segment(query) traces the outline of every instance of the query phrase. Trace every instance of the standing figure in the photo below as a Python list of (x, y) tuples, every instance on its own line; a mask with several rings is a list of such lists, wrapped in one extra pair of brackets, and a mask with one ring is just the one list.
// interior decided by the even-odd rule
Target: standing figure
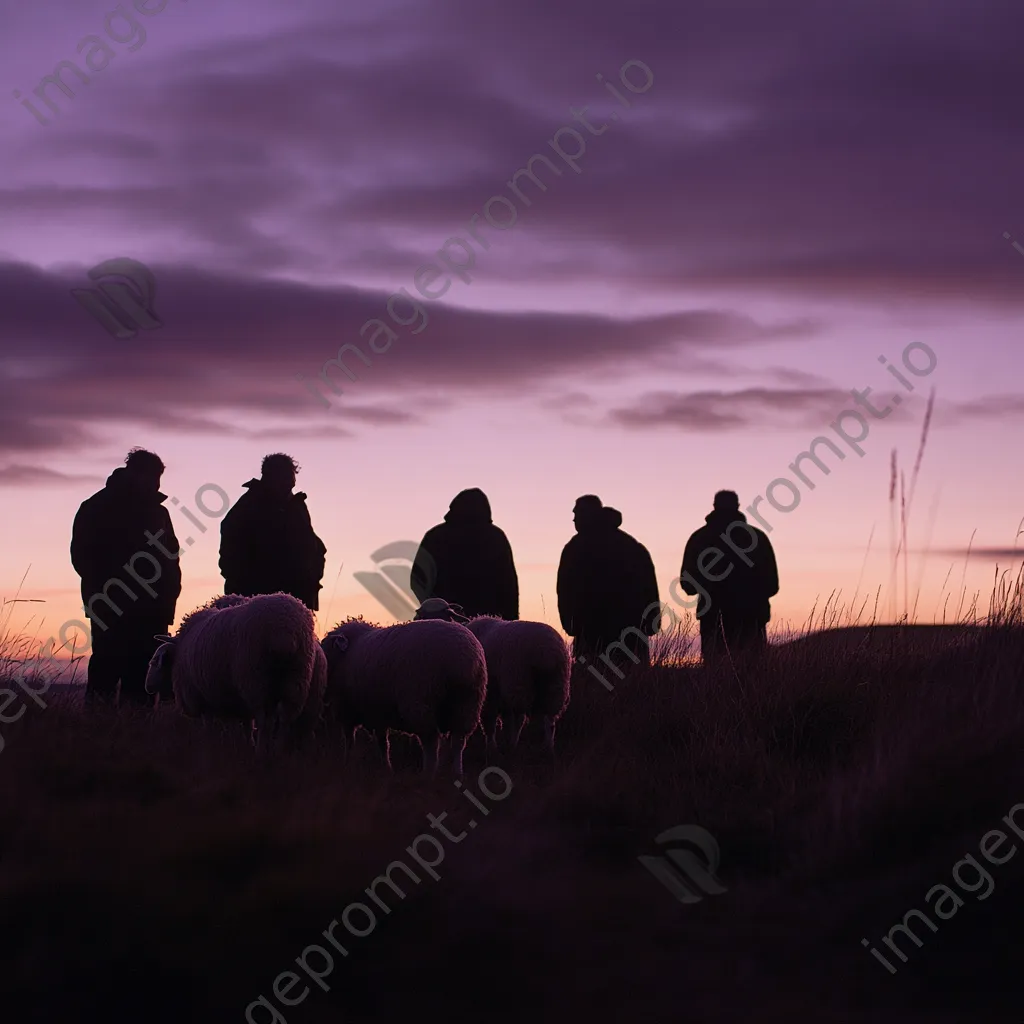
[(660, 631), (661, 607), (655, 568), (648, 549), (631, 535), (621, 530), (622, 514), (616, 509), (606, 506), (602, 510), (602, 515), (611, 533), (611, 539), (616, 548), (616, 572), (611, 581), (614, 605), (613, 624), (617, 631), (615, 638), (625, 643), (629, 652), (639, 660), (638, 664), (648, 667), (650, 663), (650, 639)]
[[(740, 510), (738, 497), (734, 491), (718, 491), (714, 498), (713, 511), (706, 516), (706, 525), (693, 533), (686, 545), (681, 570), (681, 588), (691, 596), (704, 589), (696, 611), (700, 626), (702, 657), (705, 663), (710, 663), (726, 652), (758, 654), (767, 646), (766, 624), (770, 619), (770, 598), (778, 593), (779, 583), (775, 556), (771, 543), (764, 532), (749, 525)], [(686, 579), (688, 574), (698, 585)]]
[[(81, 503), (74, 520), (70, 552), (72, 564), (80, 577), (83, 605), (90, 624), (92, 651), (87, 670), (86, 706), (114, 705), (119, 681), (121, 707), (151, 707), (154, 699), (144, 691), (148, 663), (160, 642), (154, 636), (166, 633), (173, 621), (181, 584), (178, 542), (159, 487), (164, 467), (162, 460), (152, 452), (137, 448), (130, 450), (123, 467), (113, 470), (102, 489)], [(112, 586), (122, 606), (117, 605), (110, 594)], [(107, 604), (102, 612), (95, 606), (100, 602)]]
[(227, 513), (221, 524), (220, 570), (225, 582), (224, 593), (251, 596), (281, 592), (289, 594), (301, 601), (312, 611), (317, 611), (327, 548), (313, 530), (304, 492), (293, 492), (299, 467), (290, 456), (280, 453), (266, 455), (262, 462), (260, 479), (252, 479), (243, 485), (247, 490)]
[(489, 500), (481, 489), (471, 488), (460, 492), (452, 501), (443, 522), (427, 531), (416, 554), (410, 577), (411, 588), (421, 604), (432, 597), (441, 598), (451, 604), (460, 605), (464, 616), (493, 615), (509, 621), (519, 619), (519, 589), (512, 549), (504, 532), (493, 523)]
[(563, 629), (573, 640), (573, 655), (578, 660), (593, 660), (598, 656), (622, 678), (609, 659), (611, 649), (616, 646), (636, 665), (649, 665), (649, 637), (657, 633), (660, 622), (660, 608), (655, 570), (647, 549), (632, 537), (619, 529), (623, 517), (617, 510), (603, 506), (596, 495), (584, 495), (577, 499), (574, 508), (574, 524), (578, 533), (564, 547), (558, 568), (557, 589), (559, 613)]

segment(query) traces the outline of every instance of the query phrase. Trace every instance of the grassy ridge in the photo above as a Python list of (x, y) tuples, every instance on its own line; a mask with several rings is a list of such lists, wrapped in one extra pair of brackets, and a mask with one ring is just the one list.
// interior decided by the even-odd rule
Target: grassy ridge
[[(529, 729), (523, 754), (506, 765), (515, 789), (457, 845), (448, 842), (437, 880), (410, 887), (364, 939), (339, 931), (351, 954), (300, 1005), (280, 1010), (291, 1022), (389, 1020), (436, 1012), (449, 1021), (553, 1019), (585, 1012), (607, 1020), (1019, 1021), (1020, 914), (1024, 908), (1024, 854), (990, 870), (996, 887), (984, 902), (962, 892), (963, 906), (918, 948), (903, 939), (908, 960), (893, 977), (860, 945), (863, 936), (880, 948), (882, 936), (937, 883), (951, 884), (951, 869), (1024, 796), (1024, 631), (1011, 621), (987, 628), (832, 631), (774, 649), (756, 671), (658, 667), (631, 674), (610, 693), (580, 674), (559, 732), (560, 766), (546, 778)], [(173, 714), (84, 716), (72, 690), (3, 729), (8, 744), (0, 759), (0, 891), (4, 1004), (14, 1020), (52, 1020), (243, 1021), (245, 1007), (261, 993), (273, 1000), (272, 982), (366, 888), (428, 826), (426, 815), (448, 811), (447, 827), (457, 833), (476, 812), (450, 781), (425, 782), (415, 774), (416, 751), (400, 738), (393, 742), (397, 776), (384, 778), (368, 741), (346, 769), (328, 744), (305, 755), (257, 764), (242, 729), (205, 728)], [(719, 840), (724, 893), (684, 907), (636, 862), (660, 831), (686, 822), (702, 825)], [(483, 745), (477, 735), (467, 750), (467, 786), (477, 792)]]

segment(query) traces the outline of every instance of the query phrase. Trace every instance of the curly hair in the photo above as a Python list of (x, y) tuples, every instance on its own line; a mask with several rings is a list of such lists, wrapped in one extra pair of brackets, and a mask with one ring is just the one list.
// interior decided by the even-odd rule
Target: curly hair
[(282, 469), (286, 466), (291, 470), (293, 474), (297, 474), (301, 468), (297, 462), (290, 456), (284, 453), (272, 453), (263, 458), (261, 466), (261, 474), (266, 475), (268, 470)]
[(144, 471), (148, 470), (157, 471), (162, 474), (166, 468), (163, 462), (155, 453), (140, 447), (133, 447), (128, 453), (124, 461), (126, 468), (132, 471)]

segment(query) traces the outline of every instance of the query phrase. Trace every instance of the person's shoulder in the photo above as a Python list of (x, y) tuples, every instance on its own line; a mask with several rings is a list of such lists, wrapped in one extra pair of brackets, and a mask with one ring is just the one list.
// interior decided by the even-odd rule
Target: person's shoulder
[(689, 544), (698, 542), (713, 533), (709, 525), (706, 523), (693, 531), (689, 537), (687, 543)]
[(79, 512), (87, 512), (98, 507), (111, 502), (115, 500), (115, 496), (111, 493), (110, 489), (104, 486), (83, 500), (79, 507)]
[(562, 557), (565, 557), (575, 551), (579, 546), (581, 542), (580, 535), (575, 533), (566, 543), (563, 547), (562, 552)]
[(433, 526), (427, 530), (422, 539), (421, 544), (425, 544), (433, 540), (443, 537), (449, 533), (451, 528), (447, 522), (442, 522)]
[(291, 495), (290, 506), (293, 511), (301, 518), (303, 522), (309, 521), (311, 526), (311, 518), (307, 501), (307, 492), (296, 492)]
[(631, 535), (627, 535), (635, 551), (649, 558), (650, 554), (649, 549), (640, 541)]

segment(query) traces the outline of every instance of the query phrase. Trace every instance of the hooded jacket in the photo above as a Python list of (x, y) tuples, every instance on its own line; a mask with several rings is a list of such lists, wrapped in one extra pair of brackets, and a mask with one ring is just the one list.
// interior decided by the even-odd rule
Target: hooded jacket
[(656, 573), (648, 551), (640, 542), (620, 529), (622, 515), (618, 510), (604, 505), (592, 522), (581, 523), (575, 536), (565, 545), (560, 560), (556, 586), (560, 618), (564, 632), (590, 645), (603, 645), (618, 639), (624, 628), (636, 627), (649, 636), (657, 632), (660, 615), (652, 615), (644, 622), (644, 611), (653, 603), (659, 602)]
[(421, 603), (431, 597), (439, 597), (452, 604), (461, 604), (465, 616), (495, 615), (507, 620), (517, 620), (519, 616), (519, 589), (512, 549), (504, 532), (493, 523), (488, 498), (479, 488), (461, 491), (453, 500), (443, 522), (426, 531), (416, 555), (410, 577), (412, 590)]
[[(721, 610), (724, 615), (746, 617), (762, 625), (770, 620), (770, 598), (778, 593), (779, 583), (775, 555), (770, 541), (764, 532), (747, 524), (746, 517), (739, 511), (723, 512), (713, 511), (705, 517), (706, 525), (693, 533), (686, 545), (681, 570), (681, 587), (687, 594), (698, 594), (698, 588), (684, 578), (689, 574), (706, 592), (711, 601), (700, 600), (696, 609), (698, 618), (703, 619), (711, 609)], [(732, 523), (744, 523), (744, 529), (734, 529), (730, 535), (733, 543), (741, 550), (751, 547), (751, 533), (755, 542), (751, 550), (744, 555), (736, 554), (722, 536)]]
[(295, 492), (282, 497), (274, 493), (257, 477), (243, 484), (247, 490), (227, 513), (221, 524), (220, 570), (225, 582), (225, 592), (247, 596), (280, 592), (291, 594), (313, 611), (318, 610), (318, 597), (325, 565), (326, 547), (313, 530), (304, 492)]
[[(660, 599), (655, 568), (648, 549), (631, 535), (621, 530), (622, 514), (616, 509), (606, 506), (603, 511), (612, 533), (612, 542), (618, 545), (617, 558), (621, 573), (620, 616), (623, 625), (637, 625), (647, 636), (654, 636), (658, 631), (660, 620)], [(648, 613), (648, 618), (644, 619), (644, 614), (654, 604), (658, 605), (658, 614)]]
[[(70, 550), (72, 564), (81, 579), (81, 594), (87, 616), (104, 630), (117, 621), (167, 628), (173, 622), (176, 602), (181, 590), (181, 573), (178, 558), (179, 546), (168, 511), (163, 504), (168, 496), (156, 490), (144, 491), (125, 466), (111, 472), (103, 488), (81, 503), (74, 520)], [(127, 566), (135, 571), (135, 576), (125, 570)]]

